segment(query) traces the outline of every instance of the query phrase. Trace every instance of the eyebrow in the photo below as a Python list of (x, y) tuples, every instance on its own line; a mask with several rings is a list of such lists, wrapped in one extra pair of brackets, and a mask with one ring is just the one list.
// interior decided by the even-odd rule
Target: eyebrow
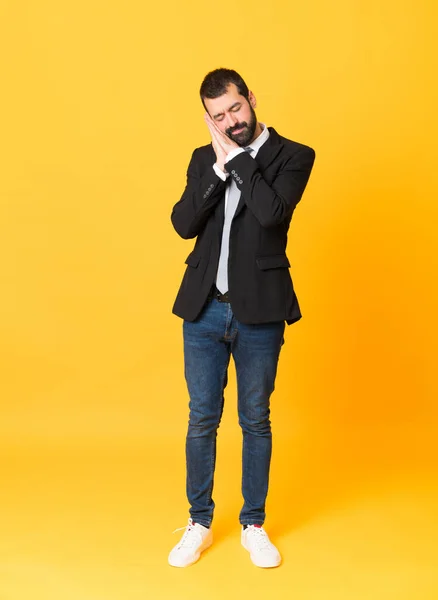
[[(230, 106), (228, 110), (232, 110), (234, 108), (239, 105), (241, 105), (241, 102), (237, 101), (231, 106)], [(221, 112), (216, 114), (212, 117), (215, 119), (220, 116), (224, 114), (224, 112)]]

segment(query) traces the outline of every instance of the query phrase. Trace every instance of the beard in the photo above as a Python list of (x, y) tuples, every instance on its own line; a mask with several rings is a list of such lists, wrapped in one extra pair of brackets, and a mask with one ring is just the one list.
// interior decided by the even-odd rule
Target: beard
[[(251, 116), (249, 122), (242, 122), (237, 124), (231, 128), (225, 130), (226, 135), (241, 147), (245, 147), (252, 141), (257, 125), (257, 120), (255, 112), (252, 106), (250, 105)], [(234, 132), (244, 128), (240, 133), (234, 133)]]

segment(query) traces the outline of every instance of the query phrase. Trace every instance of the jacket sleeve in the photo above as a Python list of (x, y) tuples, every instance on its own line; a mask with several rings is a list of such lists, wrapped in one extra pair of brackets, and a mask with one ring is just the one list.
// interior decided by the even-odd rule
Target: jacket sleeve
[(238, 186), (248, 207), (252, 212), (262, 227), (268, 227), (275, 226), (291, 216), (296, 206), (300, 200), (307, 184), (315, 158), (315, 153), (313, 149), (307, 146), (302, 146), (298, 151), (286, 160), (273, 182), (269, 185), (262, 176), (256, 161), (247, 152), (238, 155), (224, 165)]
[(175, 205), (172, 212), (171, 219), (173, 225), (176, 231), (182, 238), (187, 239), (196, 237), (203, 229), (208, 219), (215, 208), (219, 201), (224, 199), (225, 189), (225, 183), (215, 172), (212, 166), (207, 168), (205, 172), (201, 175), (200, 170), (200, 161), (197, 155), (198, 150), (194, 150), (187, 172), (187, 181), (185, 189), (180, 200)]

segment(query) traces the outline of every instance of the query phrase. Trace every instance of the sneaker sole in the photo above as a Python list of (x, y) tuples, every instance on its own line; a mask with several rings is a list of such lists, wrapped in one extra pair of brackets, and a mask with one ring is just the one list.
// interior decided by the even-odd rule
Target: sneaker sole
[(190, 562), (183, 564), (177, 564), (171, 561), (170, 557), (169, 556), (168, 562), (170, 566), (180, 568), (184, 568), (192, 565), (196, 563), (199, 559), (202, 553), (203, 552), (209, 548), (213, 543), (213, 539), (211, 539), (204, 544), (197, 552), (194, 557), (194, 558), (195, 559)]
[(281, 563), (281, 556), (280, 558), (277, 562), (270, 564), (263, 564), (257, 561), (254, 556), (251, 552), (246, 546), (242, 540), (241, 544), (242, 543), (243, 548), (249, 552), (252, 563), (256, 566), (260, 568), (273, 568), (278, 567)]

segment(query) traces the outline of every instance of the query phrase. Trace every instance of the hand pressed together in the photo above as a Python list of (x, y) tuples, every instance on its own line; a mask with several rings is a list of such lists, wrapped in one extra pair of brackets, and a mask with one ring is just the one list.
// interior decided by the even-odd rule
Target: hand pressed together
[(204, 118), (209, 129), (211, 135), (213, 148), (216, 154), (216, 163), (221, 170), (224, 170), (224, 166), (226, 158), (229, 152), (239, 147), (237, 143), (230, 139), (225, 133), (221, 132), (208, 113), (205, 113)]

